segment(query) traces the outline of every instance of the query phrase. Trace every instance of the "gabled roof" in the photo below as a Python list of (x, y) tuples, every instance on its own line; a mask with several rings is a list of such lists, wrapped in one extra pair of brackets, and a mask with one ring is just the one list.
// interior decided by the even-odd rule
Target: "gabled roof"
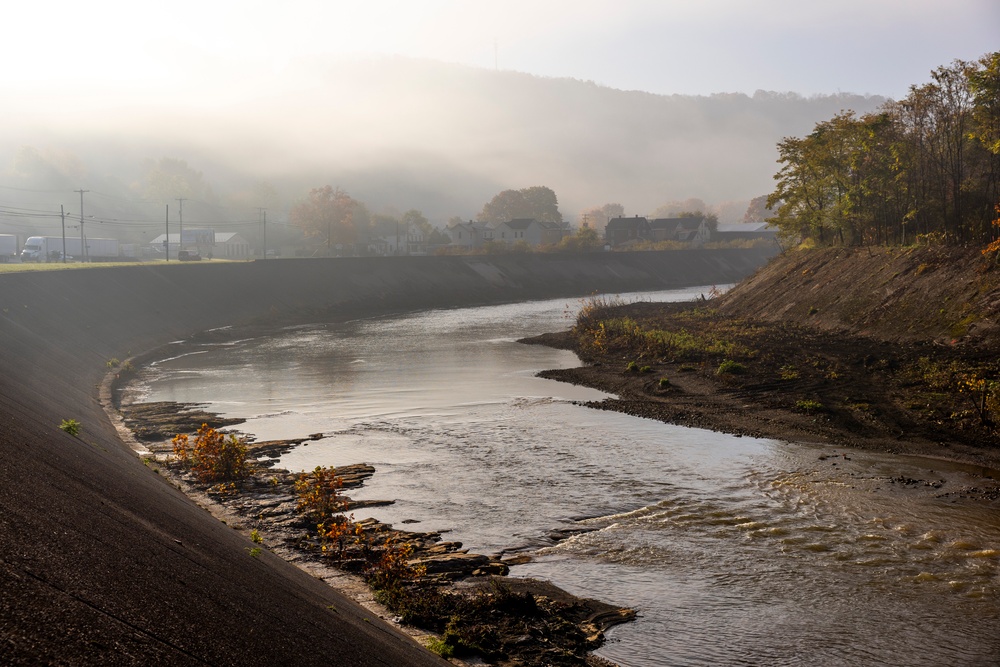
[(661, 218), (650, 221), (650, 225), (652, 229), (658, 229), (670, 231), (679, 229), (688, 230), (693, 230), (698, 228), (705, 218), (700, 217), (679, 217), (677, 218)]
[(514, 219), (500, 224), (506, 225), (508, 228), (518, 230), (524, 230), (531, 226), (531, 224), (536, 222), (536, 220), (532, 218), (523, 218), (519, 219)]
[(660, 219), (655, 219), (649, 222), (650, 228), (655, 230), (672, 231), (676, 230), (679, 226), (681, 218), (658, 218)]
[(239, 240), (246, 242), (237, 232), (225, 232), (221, 233), (215, 233), (215, 243), (226, 243), (232, 241), (235, 237), (239, 237)]
[(643, 225), (649, 225), (648, 220), (644, 217), (624, 217), (614, 218), (609, 221), (604, 229), (627, 229)]

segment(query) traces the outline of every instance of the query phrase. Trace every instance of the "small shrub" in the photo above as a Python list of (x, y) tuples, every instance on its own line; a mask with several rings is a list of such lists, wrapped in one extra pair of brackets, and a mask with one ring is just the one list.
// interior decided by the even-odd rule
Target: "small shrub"
[(451, 658), (455, 656), (455, 648), (443, 639), (437, 638), (428, 640), (427, 648), (431, 651), (446, 659)]
[(626, 372), (635, 372), (638, 370), (638, 366), (637, 362), (633, 361), (629, 361), (627, 365), (626, 366)]
[(367, 552), (369, 545), (365, 543), (363, 525), (354, 522), (353, 514), (346, 516), (337, 516), (326, 522), (317, 525), (317, 530), (323, 542), (321, 551), (325, 554), (334, 556), (338, 560), (343, 559), (346, 550), (350, 542), (356, 544), (361, 543)]
[(795, 405), (796, 409), (805, 412), (810, 413), (821, 412), (825, 410), (824, 406), (820, 402), (809, 399), (805, 399), (803, 400), (798, 400)]
[(645, 374), (652, 372), (652, 367), (648, 365), (643, 365), (639, 370), (640, 373)]
[(254, 558), (259, 558), (263, 550), (259, 547), (253, 547), (251, 548), (246, 548), (249, 555)]
[(81, 424), (75, 419), (70, 419), (68, 420), (62, 420), (59, 428), (72, 436), (77, 437), (79, 434), (81, 428)]
[(251, 531), (250, 537), (251, 541), (256, 544), (263, 544), (263, 538), (260, 533), (256, 528)]
[(658, 382), (660, 388), (663, 389), (670, 388), (671, 384), (670, 380), (666, 377), (661, 377)]
[(374, 557), (369, 562), (363, 573), (364, 578), (370, 587), (376, 590), (389, 590), (400, 586), (405, 582), (416, 578), (424, 574), (424, 568), (411, 566), (409, 562), (413, 554), (413, 546), (408, 543), (399, 543), (392, 538), (384, 543), (381, 548), (373, 553)]
[(249, 453), (245, 440), (233, 434), (226, 434), (218, 431), (203, 423), (196, 435), (193, 446), (185, 433), (174, 437), (172, 442), (175, 455), (181, 464), (189, 468), (203, 482), (233, 482), (245, 479), (252, 472), (252, 465), (249, 459)]
[(811, 306), (808, 310), (808, 314), (810, 315), (814, 315), (818, 313), (820, 311), (815, 306)]
[(334, 515), (346, 508), (346, 502), (340, 492), (344, 481), (336, 475), (336, 469), (332, 467), (317, 466), (313, 471), (299, 475), (295, 483), (295, 489), (298, 495), (298, 502), (297, 509), (305, 514), (318, 523), (325, 523)]
[(746, 367), (742, 364), (733, 360), (727, 359), (722, 362), (717, 369), (716, 373), (720, 375), (731, 374), (746, 374)]

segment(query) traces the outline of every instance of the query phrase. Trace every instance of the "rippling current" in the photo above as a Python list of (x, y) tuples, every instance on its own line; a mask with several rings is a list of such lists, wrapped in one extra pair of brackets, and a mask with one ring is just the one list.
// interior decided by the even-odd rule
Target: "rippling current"
[[(474, 551), (529, 550), (535, 561), (512, 569), (512, 575), (546, 578), (571, 592), (638, 609), (638, 621), (613, 629), (600, 655), (626, 665), (963, 665), (1000, 663), (1000, 507), (962, 497), (961, 489), (982, 484), (985, 470), (840, 448), (728, 436), (583, 407), (576, 402), (602, 398), (601, 392), (534, 377), (539, 370), (577, 366), (573, 353), (517, 343), (518, 338), (570, 327), (578, 302), (559, 300), (418, 314), (284, 329), (272, 336), (208, 345), (179, 342), (171, 355), (143, 374), (144, 399), (203, 403), (223, 415), (249, 418), (240, 428), (262, 440), (326, 433), (325, 439), (296, 448), (278, 463), (292, 471), (366, 461), (378, 472), (354, 497), (397, 500), (394, 505), (365, 511), (387, 522), (414, 521), (415, 530), (442, 530)], [(690, 300), (707, 289), (633, 295), (648, 300)], [(568, 529), (574, 536), (558, 542), (552, 536)]]

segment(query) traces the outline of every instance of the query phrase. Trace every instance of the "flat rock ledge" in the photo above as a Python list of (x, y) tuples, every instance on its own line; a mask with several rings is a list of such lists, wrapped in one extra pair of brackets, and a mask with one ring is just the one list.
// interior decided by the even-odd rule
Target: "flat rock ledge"
[[(121, 405), (122, 419), (150, 451), (143, 461), (236, 530), (244, 532), (253, 540), (247, 548), (250, 553), (265, 549), (323, 578), (425, 643), (438, 635), (424, 624), (409, 628), (385, 608), (377, 604), (358, 574), (364, 562), (348, 557), (337, 559), (325, 555), (313, 523), (299, 511), (295, 485), (299, 475), (273, 466), (278, 456), (297, 445), (324, 437), (323, 433), (287, 440), (255, 442), (248, 438), (252, 456), (258, 459), (254, 474), (236, 486), (205, 485), (173, 460), (170, 438), (177, 433), (192, 433), (204, 423), (217, 428), (237, 424), (243, 420), (224, 420), (195, 406), (171, 403)], [(615, 664), (589, 653), (603, 645), (605, 629), (635, 619), (635, 611), (572, 595), (545, 581), (507, 577), (510, 566), (530, 561), (530, 556), (521, 552), (508, 557), (469, 553), (459, 541), (444, 541), (440, 532), (403, 531), (369, 517), (356, 521), (377, 545), (390, 541), (412, 545), (408, 564), (424, 572), (413, 584), (431, 594), (475, 596), (501, 589), (505, 595), (529, 601), (530, 613), (514, 605), (489, 620), (497, 626), (498, 648), (485, 664), (478, 655), (471, 664), (452, 657), (454, 664), (539, 665), (583, 665), (605, 667)], [(336, 467), (344, 491), (359, 488), (376, 470), (365, 463)], [(363, 508), (391, 504), (393, 500), (352, 500), (345, 494), (347, 514)]]

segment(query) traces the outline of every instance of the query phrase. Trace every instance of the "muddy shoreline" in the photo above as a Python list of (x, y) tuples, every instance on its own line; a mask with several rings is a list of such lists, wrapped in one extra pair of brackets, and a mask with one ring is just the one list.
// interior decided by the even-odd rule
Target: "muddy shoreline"
[[(720, 315), (707, 304), (659, 304), (646, 302), (620, 305), (607, 314), (614, 318), (629, 318), (645, 327), (711, 337), (725, 330), (754, 353), (746, 356), (739, 374), (722, 374), (717, 371), (726, 354), (686, 358), (667, 358), (626, 346), (600, 351), (586, 345), (575, 330), (550, 333), (520, 341), (571, 350), (586, 364), (578, 368), (544, 371), (539, 376), (602, 390), (617, 397), (585, 404), (590, 408), (610, 410), (679, 425), (747, 436), (839, 446), (950, 461), (977, 467), (986, 481), (1000, 479), (1000, 439), (996, 430), (977, 426), (972, 416), (946, 421), (943, 415), (955, 408), (913, 386), (905, 370), (929, 358), (945, 364), (962, 357), (974, 360), (990, 356), (989, 350), (948, 348), (929, 344), (890, 342), (839, 332), (824, 332), (798, 326), (740, 319)], [(987, 498), (996, 499), (996, 490), (986, 491)]]

